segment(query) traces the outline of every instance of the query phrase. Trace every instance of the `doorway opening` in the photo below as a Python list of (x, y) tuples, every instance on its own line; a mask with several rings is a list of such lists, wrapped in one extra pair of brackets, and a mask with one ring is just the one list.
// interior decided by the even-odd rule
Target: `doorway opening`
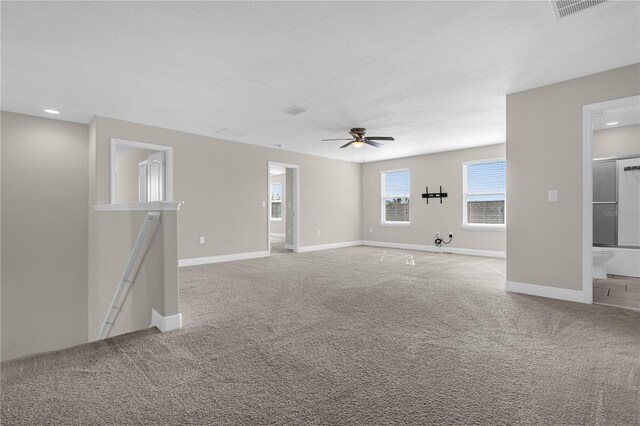
[(268, 161), (268, 182), (267, 237), (267, 243), (269, 254), (284, 254), (299, 251), (299, 166)]
[(173, 147), (111, 138), (111, 159), (110, 164), (111, 172), (111, 204), (124, 204), (169, 201), (173, 201)]
[(585, 106), (583, 114), (583, 260), (583, 292), (586, 303), (598, 303), (640, 310), (640, 95)]

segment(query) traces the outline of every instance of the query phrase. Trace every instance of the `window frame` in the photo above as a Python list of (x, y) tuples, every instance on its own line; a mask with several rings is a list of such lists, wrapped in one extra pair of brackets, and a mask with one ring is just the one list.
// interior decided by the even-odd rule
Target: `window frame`
[[(282, 217), (283, 193), (283, 186), (282, 182), (271, 182), (269, 188), (270, 188), (269, 195), (269, 216), (270, 220), (277, 221), (282, 221)], [(281, 199), (278, 201), (273, 202), (273, 185), (277, 185), (275, 184), (280, 185), (280, 189)], [(281, 206), (280, 213), (281, 211), (281, 217), (277, 218), (272, 217), (273, 210), (273, 206), (271, 206), (275, 203), (279, 203)]]
[[(501, 231), (506, 230), (507, 216), (507, 199), (506, 176), (505, 172), (505, 192), (467, 193), (467, 166), (472, 165), (501, 162), (504, 162), (506, 167), (506, 157), (497, 157), (499, 158), (494, 158), (479, 160), (467, 161), (462, 163), (462, 225), (461, 227), (466, 229), (481, 230), (488, 230)], [(467, 195), (504, 195), (504, 224), (467, 223), (468, 212), (467, 200)]]
[[(400, 169), (386, 170), (380, 171), (380, 181), (381, 185), (380, 194), (380, 226), (401, 227), (407, 227), (411, 226), (411, 168), (402, 168)], [(405, 171), (409, 173), (409, 194), (405, 197), (409, 199), (409, 221), (387, 221), (386, 219), (385, 198), (389, 198), (389, 194), (385, 194), (385, 175), (388, 173), (398, 172), (402, 172)]]

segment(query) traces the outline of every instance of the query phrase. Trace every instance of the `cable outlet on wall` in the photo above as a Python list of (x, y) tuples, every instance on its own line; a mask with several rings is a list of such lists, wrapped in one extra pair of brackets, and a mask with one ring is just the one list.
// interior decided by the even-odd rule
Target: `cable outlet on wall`
[(204, 236), (200, 236), (199, 239), (199, 244), (205, 244), (205, 238)]
[(320, 236), (320, 231), (318, 228), (317, 232), (317, 236)]
[(558, 200), (558, 191), (556, 190), (549, 190), (548, 193), (548, 201), (551, 202), (557, 202)]
[(449, 238), (453, 238), (453, 234), (450, 230), (448, 234)]
[(436, 238), (440, 238), (441, 237), (441, 233), (439, 232), (440, 231), (436, 232)]
[(372, 233), (373, 232), (373, 228), (371, 227), (369, 227), (369, 232)]

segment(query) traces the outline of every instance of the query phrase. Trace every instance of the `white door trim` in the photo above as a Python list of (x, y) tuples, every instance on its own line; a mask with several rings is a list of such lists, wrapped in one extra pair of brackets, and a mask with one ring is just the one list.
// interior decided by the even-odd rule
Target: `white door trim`
[[(293, 169), (293, 191), (292, 191), (294, 200), (292, 202), (293, 220), (292, 220), (293, 226), (292, 232), (293, 236), (293, 252), (300, 252), (299, 229), (300, 231), (300, 195), (299, 172), (300, 168), (299, 165), (294, 165), (280, 162), (268, 161), (267, 164), (267, 207), (266, 211), (267, 229), (266, 239), (267, 243), (267, 250), (270, 256), (271, 252), (270, 243), (271, 228), (270, 207), (271, 188), (270, 175), (270, 170), (272, 166), (278, 166), (283, 167), (286, 169)], [(286, 217), (285, 221), (288, 223), (291, 218)], [(285, 197), (285, 203), (291, 202)], [(285, 230), (285, 239), (286, 237), (286, 228)], [(286, 190), (286, 183), (285, 185), (285, 192)], [(286, 205), (284, 207), (286, 210)]]
[(599, 111), (637, 105), (640, 103), (640, 96), (634, 96), (623, 98), (586, 105), (583, 108), (583, 167), (583, 208), (582, 217), (583, 221), (582, 242), (582, 287), (583, 299), (585, 303), (593, 303), (593, 285), (592, 281), (593, 269), (592, 253), (593, 239), (593, 208), (592, 204), (593, 198), (592, 164), (593, 160), (592, 150), (593, 138), (593, 113)]

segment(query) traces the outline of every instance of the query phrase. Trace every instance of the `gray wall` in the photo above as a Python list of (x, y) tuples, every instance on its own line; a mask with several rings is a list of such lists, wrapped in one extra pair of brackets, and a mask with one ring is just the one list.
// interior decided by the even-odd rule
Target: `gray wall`
[[(519, 282), (580, 291), (582, 287), (582, 227), (583, 191), (582, 164), (583, 146), (582, 133), (584, 105), (637, 95), (640, 93), (639, 64), (628, 66), (514, 94), (507, 95), (507, 188), (507, 281)], [(547, 202), (547, 190), (558, 189), (558, 202)]]
[(271, 220), (271, 228), (270, 233), (285, 234), (287, 213), (286, 205), (287, 201), (286, 192), (286, 174), (282, 174), (280, 175), (275, 175), (270, 178), (271, 183), (276, 183), (278, 182), (282, 184), (282, 220)]
[(87, 180), (88, 126), (12, 113), (2, 112), (1, 215), (2, 227), (1, 304), (2, 360), (9, 359), (32, 353), (58, 349), (86, 342), (87, 330), (87, 269), (88, 243), (87, 218), (88, 190)]
[[(151, 319), (151, 309), (155, 309), (160, 315), (169, 316), (178, 313), (178, 287), (176, 217), (176, 211), (164, 211), (161, 216), (161, 221), (146, 252), (135, 281), (128, 294), (111, 332), (110, 337), (150, 327)], [(88, 341), (94, 341), (97, 336), (120, 280), (130, 253), (147, 213), (143, 211), (95, 211), (95, 252), (89, 253), (88, 320)]]
[[(455, 235), (450, 247), (498, 251), (505, 252), (505, 230), (476, 230), (462, 229), (462, 163), (468, 161), (498, 158), (505, 158), (505, 144), (484, 147), (390, 160), (364, 164), (362, 168), (362, 240), (425, 245), (433, 245), (436, 232), (440, 232), (444, 235), (450, 231)], [(411, 173), (410, 227), (397, 227), (381, 225), (381, 180), (380, 171), (409, 168)], [(438, 190), (441, 184), (448, 196), (441, 205), (436, 199), (431, 199), (428, 205), (421, 197), (427, 185), (432, 193)]]
[[(186, 202), (179, 211), (179, 257), (183, 259), (262, 251), (268, 250), (267, 219), (268, 207), (268, 161), (300, 165), (300, 239), (303, 246), (360, 240), (360, 165), (341, 161), (222, 140), (107, 118), (96, 117), (96, 204), (109, 203), (109, 162), (110, 138), (116, 138), (172, 146), (174, 150), (174, 200)], [(229, 209), (226, 201), (221, 209), (221, 200), (233, 200), (235, 208)], [(199, 236), (205, 236), (206, 244), (199, 245)], [(319, 228), (322, 235), (316, 235)]]
[(594, 131), (593, 138), (593, 146), (592, 148), (593, 158), (603, 158), (628, 155), (636, 155), (640, 154), (640, 125), (633, 125), (629, 126), (617, 127)]

